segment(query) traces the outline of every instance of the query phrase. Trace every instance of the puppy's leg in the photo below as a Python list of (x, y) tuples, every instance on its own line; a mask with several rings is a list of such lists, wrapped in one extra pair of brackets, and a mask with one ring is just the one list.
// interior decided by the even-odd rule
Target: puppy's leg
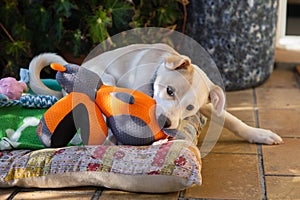
[(230, 130), (238, 136), (239, 136), (245, 139), (251, 143), (273, 144), (279, 144), (283, 142), (282, 138), (276, 134), (269, 130), (258, 128), (252, 127), (246, 124), (231, 114), (224, 110), (225, 114), (225, 120), (224, 127)]
[[(283, 141), (281, 137), (269, 130), (267, 130), (259, 128), (255, 128), (248, 125), (243, 122), (228, 112), (224, 110), (224, 112), (219, 116), (212, 112), (212, 106), (211, 104), (207, 104), (200, 109), (200, 112), (207, 117), (212, 119), (212, 120), (220, 125), (224, 125), (225, 128), (231, 131), (236, 135), (242, 138), (243, 138), (251, 143), (273, 144), (278, 144), (283, 143)], [(211, 116), (214, 115), (214, 117)]]

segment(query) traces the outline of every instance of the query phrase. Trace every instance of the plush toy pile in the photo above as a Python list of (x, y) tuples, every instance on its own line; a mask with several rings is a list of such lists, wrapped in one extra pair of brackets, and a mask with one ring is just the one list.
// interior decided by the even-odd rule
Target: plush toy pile
[[(162, 143), (151, 144), (154, 141), (164, 138), (170, 138), (155, 119), (155, 100), (137, 91), (103, 85), (98, 76), (76, 65), (52, 65), (58, 71), (57, 80), (68, 94), (68, 95), (58, 101), (54, 99), (47, 100), (46, 97), (34, 94), (19, 96), (25, 88), (15, 80), (8, 80), (17, 84), (7, 84), (3, 87), (19, 87), (19, 90), (5, 90), (2, 95), (3, 100), (0, 104), (0, 187), (29, 187), (52, 188), (79, 186), (95, 186), (137, 192), (172, 192), (181, 190), (196, 184), (201, 184), (201, 161), (199, 149), (195, 146), (199, 132), (206, 120), (199, 114), (183, 120), (177, 131), (171, 132), (173, 140)], [(129, 145), (93, 145), (101, 144), (111, 136), (110, 131), (119, 143)], [(18, 95), (15, 99), (8, 97), (10, 91)], [(45, 147), (68, 146), (59, 148), (46, 148)], [(85, 144), (94, 144), (83, 146), (82, 139)], [(150, 144), (148, 146), (132, 146)]]

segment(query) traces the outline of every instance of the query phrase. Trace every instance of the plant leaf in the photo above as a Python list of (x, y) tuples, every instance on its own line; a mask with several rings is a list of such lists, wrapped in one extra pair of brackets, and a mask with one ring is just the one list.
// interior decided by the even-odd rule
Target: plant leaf
[(128, 25), (133, 15), (133, 5), (126, 1), (114, 0), (107, 0), (105, 3), (105, 9), (109, 12), (107, 13), (112, 15), (113, 26), (117, 29), (120, 30), (124, 30), (128, 28)]
[(96, 11), (96, 12), (94, 16), (89, 17), (88, 22), (89, 30), (91, 38), (93, 42), (93, 43), (97, 43), (101, 42), (106, 39), (109, 35), (107, 29), (107, 27), (111, 25), (111, 21), (112, 21), (110, 17), (108, 17), (106, 12), (100, 8)]
[(56, 14), (61, 15), (67, 17), (67, 18), (71, 16), (71, 10), (74, 9), (78, 9), (76, 5), (77, 4), (72, 4), (72, 3), (68, 1), (70, 0), (59, 0), (58, 2), (57, 0), (54, 6), (55, 10), (56, 10)]

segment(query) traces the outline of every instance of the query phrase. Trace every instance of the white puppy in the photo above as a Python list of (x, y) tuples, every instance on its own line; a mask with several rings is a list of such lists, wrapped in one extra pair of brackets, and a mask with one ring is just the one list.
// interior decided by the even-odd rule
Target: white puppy
[[(164, 122), (164, 128), (174, 129), (178, 127), (180, 120), (193, 115), (199, 111), (207, 117), (216, 116), (215, 121), (223, 123), (220, 119), (225, 118), (224, 127), (241, 137), (252, 143), (275, 144), (283, 143), (281, 137), (271, 131), (258, 128), (251, 127), (224, 110), (225, 100), (225, 96), (223, 90), (212, 82), (204, 72), (197, 66), (191, 63), (188, 57), (181, 55), (168, 45), (162, 44), (135, 44), (109, 51), (99, 55), (81, 65), (87, 68), (98, 74), (105, 84), (134, 89), (138, 89), (152, 96), (156, 100), (158, 107), (156, 114), (157, 119)], [(30, 64), (30, 71), (31, 77), (30, 86), (37, 94), (46, 94), (61, 95), (61, 94), (50, 90), (41, 83), (39, 76), (41, 69), (50, 63), (57, 62), (61, 64), (67, 63), (58, 55), (48, 53), (39, 55), (32, 60)]]

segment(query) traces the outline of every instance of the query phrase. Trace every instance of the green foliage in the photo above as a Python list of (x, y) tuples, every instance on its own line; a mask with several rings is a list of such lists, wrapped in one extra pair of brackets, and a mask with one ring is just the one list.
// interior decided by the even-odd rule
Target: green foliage
[(136, 1), (135, 8), (136, 11), (133, 17), (131, 24), (132, 27), (142, 27), (146, 26), (147, 27), (151, 26), (162, 27), (174, 25), (182, 14), (180, 10), (180, 4), (177, 3), (181, 1), (167, 0), (151, 0), (153, 1), (145, 0), (138, 0), (140, 1)]
[(26, 67), (29, 63), (33, 56), (43, 52), (55, 52), (59, 53), (66, 52), (70, 53), (74, 56), (85, 55), (95, 46), (111, 36), (123, 31), (133, 28), (142, 27), (167, 27), (180, 30), (182, 26), (184, 13), (183, 8), (186, 4), (187, 0), (92, 0), (88, 1), (72, 0), (2, 0), (0, 3), (0, 11), (1, 15), (0, 20), (0, 77), (9, 76), (18, 77), (19, 67)]
[(99, 8), (95, 13), (95, 15), (88, 18), (89, 30), (91, 38), (94, 44), (95, 43), (100, 42), (104, 40), (109, 35), (108, 32), (107, 28), (111, 23), (111, 18), (107, 16), (107, 13), (101, 8)]

